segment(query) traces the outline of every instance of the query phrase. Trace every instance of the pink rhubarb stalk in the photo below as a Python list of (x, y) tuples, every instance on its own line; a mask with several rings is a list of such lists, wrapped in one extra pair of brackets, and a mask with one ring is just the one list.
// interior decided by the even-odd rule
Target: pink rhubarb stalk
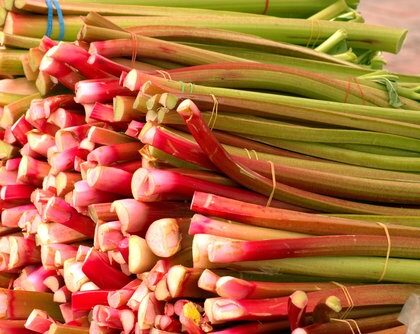
[(136, 94), (125, 88), (120, 85), (118, 79), (109, 78), (107, 79), (101, 79), (85, 80), (77, 82), (73, 87), (76, 95), (75, 100), (77, 103), (84, 104), (91, 104), (97, 102), (105, 102), (112, 101), (113, 97), (117, 95), (128, 96), (132, 96)]
[(72, 207), (62, 199), (58, 197), (52, 197), (48, 202), (45, 208), (44, 213), (44, 219), (54, 222), (59, 223), (73, 229), (89, 237), (93, 237), (95, 229), (95, 225), (93, 221), (89, 218), (85, 216), (80, 214)]
[[(191, 199), (195, 191), (202, 191), (237, 199), (246, 202), (263, 205), (267, 203), (268, 199), (261, 195), (245, 190), (239, 188), (222, 185), (177, 173), (176, 171), (141, 168), (134, 173), (131, 186), (134, 198), (146, 202), (162, 200), (186, 200)], [(281, 201), (279, 206), (284, 206)], [(274, 200), (273, 205), (278, 204)]]
[(179, 202), (167, 202), (161, 203), (157, 202), (145, 203), (140, 202), (133, 199), (122, 199), (113, 202), (112, 206), (116, 213), (121, 224), (121, 229), (124, 234), (136, 234), (143, 237), (146, 233), (149, 226), (156, 220), (168, 217), (178, 218), (187, 217), (191, 215), (188, 204)]
[(103, 191), (112, 192), (127, 196), (131, 196), (131, 186), (132, 174), (123, 170), (116, 168), (104, 166), (98, 166), (87, 171), (87, 182), (90, 187)]
[(69, 43), (60, 42), (59, 44), (49, 49), (46, 54), (46, 57), (50, 57), (60, 62), (65, 63), (73, 68), (77, 69), (83, 76), (89, 79), (99, 79), (109, 77), (109, 74), (88, 63), (90, 55), (86, 50), (73, 44)]
[(62, 84), (67, 88), (73, 91), (75, 90), (76, 85), (79, 81), (84, 80), (84, 77), (80, 74), (71, 69), (69, 66), (54, 59), (49, 57), (44, 56), (41, 62), (40, 66), (40, 70), (54, 77)]
[(142, 144), (138, 142), (133, 142), (129, 143), (126, 143), (107, 146), (101, 146), (90, 152), (87, 158), (90, 161), (96, 162), (101, 165), (109, 165), (116, 162), (121, 161), (129, 161), (140, 158), (138, 151), (142, 148)]

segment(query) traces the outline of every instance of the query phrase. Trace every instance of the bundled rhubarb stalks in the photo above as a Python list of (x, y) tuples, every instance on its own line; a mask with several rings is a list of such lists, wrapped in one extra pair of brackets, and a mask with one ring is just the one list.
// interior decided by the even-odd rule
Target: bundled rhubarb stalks
[[(0, 225), (0, 333), (163, 333), (403, 333), (406, 329), (398, 320), (400, 310), (410, 295), (420, 291), (420, 176), (420, 109), (418, 76), (376, 71), (383, 66), (379, 51), (399, 51), (406, 31), (362, 24), (360, 15), (354, 11), (358, 1), (324, 1), (242, 2), (233, 5), (218, 1), (171, 1), (174, 8), (156, 7), (160, 1), (126, 2), (122, 5), (108, 2), (62, 1), (50, 28), (47, 20), (49, 5), (37, 0), (4, 1), (7, 14), (3, 31), (4, 60), (9, 53), (14, 60), (1, 63), (6, 79), (0, 81), (1, 114)], [(43, 35), (48, 25), (52, 38)]]

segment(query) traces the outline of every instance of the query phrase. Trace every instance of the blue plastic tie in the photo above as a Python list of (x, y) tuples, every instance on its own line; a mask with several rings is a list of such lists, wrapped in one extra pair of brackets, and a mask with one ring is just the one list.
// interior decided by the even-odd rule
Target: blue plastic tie
[(48, 11), (47, 22), (47, 29), (45, 35), (48, 35), (46, 36), (51, 37), (53, 25), (53, 8), (51, 0), (45, 0), (47, 7)]
[(51, 37), (53, 28), (53, 7), (55, 7), (57, 12), (59, 27), (59, 33), (58, 40), (63, 40), (64, 36), (65, 30), (64, 18), (62, 10), (58, 0), (45, 0), (47, 7), (48, 11), (47, 22), (47, 29), (45, 34), (49, 37)]
[(59, 33), (58, 40), (60, 40), (60, 41), (64, 39), (65, 30), (65, 26), (63, 13), (60, 5), (59, 0), (53, 0), (54, 5), (56, 9), (59, 23)]

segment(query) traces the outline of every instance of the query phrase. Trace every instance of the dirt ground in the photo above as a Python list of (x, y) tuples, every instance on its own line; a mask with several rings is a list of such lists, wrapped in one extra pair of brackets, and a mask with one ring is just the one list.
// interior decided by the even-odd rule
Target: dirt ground
[(407, 28), (409, 32), (405, 43), (401, 51), (397, 56), (389, 54), (384, 55), (388, 62), (388, 69), (395, 71), (420, 75), (420, 0), (360, 0), (359, 10), (365, 19), (366, 23), (399, 27)]

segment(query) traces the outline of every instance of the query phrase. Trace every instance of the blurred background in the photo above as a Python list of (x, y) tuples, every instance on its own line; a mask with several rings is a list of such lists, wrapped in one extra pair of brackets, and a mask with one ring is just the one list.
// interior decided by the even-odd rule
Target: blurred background
[(420, 0), (360, 0), (359, 10), (365, 19), (366, 23), (399, 27), (405, 28), (409, 30), (408, 36), (404, 45), (398, 56), (387, 54), (384, 55), (388, 62), (387, 67), (389, 70), (420, 75)]

